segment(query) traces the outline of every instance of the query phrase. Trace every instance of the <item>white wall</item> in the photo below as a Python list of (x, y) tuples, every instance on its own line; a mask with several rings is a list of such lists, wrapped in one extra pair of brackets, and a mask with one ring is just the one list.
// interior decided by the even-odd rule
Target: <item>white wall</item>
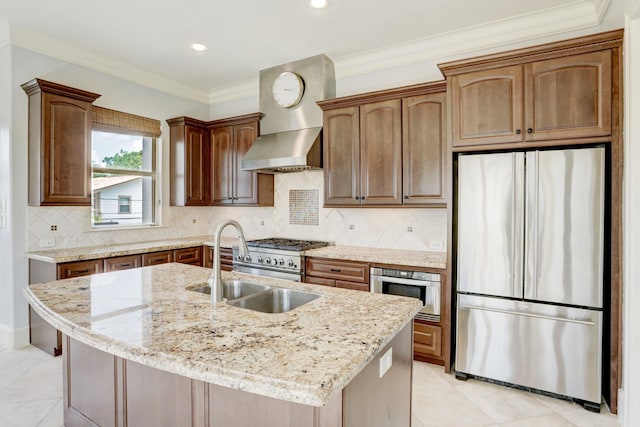
[(620, 407), (620, 414), (624, 426), (631, 427), (640, 425), (640, 353), (640, 292), (640, 268), (638, 264), (640, 257), (640, 226), (638, 222), (640, 215), (640, 196), (638, 186), (640, 182), (640, 111), (640, 29), (640, 0), (632, 0), (630, 4), (625, 29), (625, 76), (624, 80), (625, 90), (625, 128), (624, 219), (624, 230), (623, 279), (624, 283), (623, 304), (623, 380)]

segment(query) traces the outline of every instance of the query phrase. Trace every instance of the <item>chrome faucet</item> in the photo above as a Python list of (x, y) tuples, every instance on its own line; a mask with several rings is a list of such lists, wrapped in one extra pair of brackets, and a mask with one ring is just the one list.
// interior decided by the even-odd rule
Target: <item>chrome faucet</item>
[(220, 246), (220, 240), (222, 231), (227, 225), (231, 225), (235, 227), (238, 233), (238, 238), (240, 242), (239, 249), (239, 255), (243, 257), (248, 256), (249, 251), (246, 242), (242, 228), (237, 221), (228, 219), (219, 224), (214, 233), (214, 254), (213, 271), (208, 281), (211, 291), (211, 304), (215, 307), (216, 303), (223, 301), (223, 286), (221, 277)]

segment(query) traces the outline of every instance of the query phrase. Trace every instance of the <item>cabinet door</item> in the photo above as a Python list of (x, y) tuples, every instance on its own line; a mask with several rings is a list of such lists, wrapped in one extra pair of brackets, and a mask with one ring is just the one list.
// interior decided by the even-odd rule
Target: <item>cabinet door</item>
[(202, 254), (202, 246), (197, 246), (197, 247), (178, 249), (174, 250), (174, 258), (175, 262), (194, 265), (202, 266), (203, 259)]
[(142, 266), (147, 266), (173, 262), (173, 251), (169, 250), (167, 251), (162, 251), (142, 254)]
[(76, 277), (86, 276), (103, 272), (103, 259), (94, 259), (96, 260), (80, 261), (57, 264), (57, 278), (58, 280)]
[(453, 76), (450, 81), (452, 105), (452, 139), (454, 147), (497, 143), (520, 142), (524, 139), (523, 124), (523, 69), (521, 65), (486, 70)]
[(360, 187), (360, 152), (359, 143), (360, 139), (359, 116), (359, 107), (347, 107), (343, 108), (325, 111), (323, 119), (324, 125), (323, 131), (324, 155), (325, 205), (359, 205)]
[(186, 177), (186, 205), (191, 206), (202, 206), (207, 204), (206, 190), (207, 174), (205, 165), (206, 151), (205, 130), (203, 129), (190, 126), (185, 126), (185, 159), (186, 165), (185, 169)]
[(128, 256), (123, 256), (108, 258), (104, 260), (104, 271), (106, 272), (123, 270), (140, 267), (141, 265), (141, 255), (126, 255)]
[(442, 328), (438, 326), (414, 322), (414, 352), (416, 355), (430, 357), (440, 357), (442, 354)]
[(306, 276), (305, 279), (305, 283), (313, 284), (318, 285), (334, 287), (336, 286), (336, 280), (334, 279), (330, 279), (319, 277), (310, 276)]
[(446, 132), (446, 92), (405, 98), (402, 100), (403, 110), (402, 124), (403, 132), (403, 204), (414, 204), (445, 205), (445, 180), (446, 175), (445, 166), (447, 137)]
[(362, 204), (387, 205), (398, 205), (402, 203), (402, 159), (401, 102), (399, 99), (365, 104), (360, 107), (360, 154), (361, 200)]
[(531, 140), (561, 139), (611, 135), (611, 50), (606, 50), (533, 63), (525, 65), (527, 109), (526, 114), (527, 132), (526, 139)]
[(42, 136), (41, 183), (33, 183), (41, 185), (42, 190), (40, 204), (45, 205), (91, 205), (91, 150), (90, 145), (92, 120), (90, 103), (51, 93), (42, 93), (43, 110), (42, 123), (34, 123), (33, 126), (41, 126)]
[(256, 204), (258, 201), (258, 174), (254, 172), (240, 170), (240, 163), (244, 156), (257, 138), (258, 129), (257, 128), (257, 123), (248, 123), (246, 124), (238, 125), (234, 127), (235, 148), (234, 165), (234, 177), (233, 181), (235, 182), (234, 203), (247, 204)]
[(224, 126), (226, 127), (216, 128), (211, 130), (211, 194), (211, 203), (215, 205), (226, 204), (231, 204), (233, 201), (233, 170), (234, 164), (233, 160), (234, 140), (234, 131), (233, 126)]
[(343, 260), (320, 258), (314, 258), (310, 257), (306, 258), (305, 271), (307, 275), (316, 277), (353, 282), (357, 282), (365, 284), (369, 284), (369, 264)]

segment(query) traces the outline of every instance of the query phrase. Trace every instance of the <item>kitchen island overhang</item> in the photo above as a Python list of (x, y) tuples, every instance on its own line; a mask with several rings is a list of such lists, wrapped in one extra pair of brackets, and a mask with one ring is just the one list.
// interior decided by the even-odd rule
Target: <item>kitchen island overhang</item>
[(223, 279), (238, 279), (319, 293), (320, 298), (286, 313), (268, 314), (222, 304), (213, 309), (208, 296), (187, 289), (203, 285), (211, 270), (180, 264), (154, 266), (32, 285), (24, 291), (26, 298), (36, 312), (70, 338), (98, 350), (141, 365), (211, 384), (280, 400), (316, 407), (324, 406), (359, 375), (397, 335), (407, 335), (406, 344), (410, 355), (412, 345), (411, 334), (399, 334), (407, 328), (411, 330), (412, 318), (421, 307), (420, 301), (414, 299), (331, 288), (235, 273), (225, 273)]

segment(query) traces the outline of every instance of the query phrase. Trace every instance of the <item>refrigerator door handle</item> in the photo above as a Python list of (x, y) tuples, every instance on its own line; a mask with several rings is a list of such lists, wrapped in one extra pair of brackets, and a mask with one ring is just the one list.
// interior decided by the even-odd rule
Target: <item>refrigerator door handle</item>
[(526, 241), (524, 259), (526, 264), (524, 286), (525, 290), (524, 293), (525, 297), (535, 299), (537, 295), (539, 260), (538, 252), (539, 234), (539, 219), (540, 203), (545, 203), (540, 198), (539, 173), (539, 151), (534, 151), (526, 153), (526, 217), (525, 237)]
[(463, 305), (459, 308), (469, 310), (478, 310), (498, 313), (530, 317), (543, 319), (547, 320), (573, 323), (590, 326), (595, 326), (596, 324), (591, 321), (587, 321), (572, 319), (544, 315), (519, 311), (508, 310), (468, 305)]
[(513, 192), (513, 201), (512, 210), (513, 214), (511, 223), (512, 231), (512, 253), (513, 277), (512, 288), (514, 297), (519, 298), (523, 298), (523, 255), (524, 233), (525, 173), (525, 153), (514, 153), (514, 160), (513, 171), (514, 175)]

